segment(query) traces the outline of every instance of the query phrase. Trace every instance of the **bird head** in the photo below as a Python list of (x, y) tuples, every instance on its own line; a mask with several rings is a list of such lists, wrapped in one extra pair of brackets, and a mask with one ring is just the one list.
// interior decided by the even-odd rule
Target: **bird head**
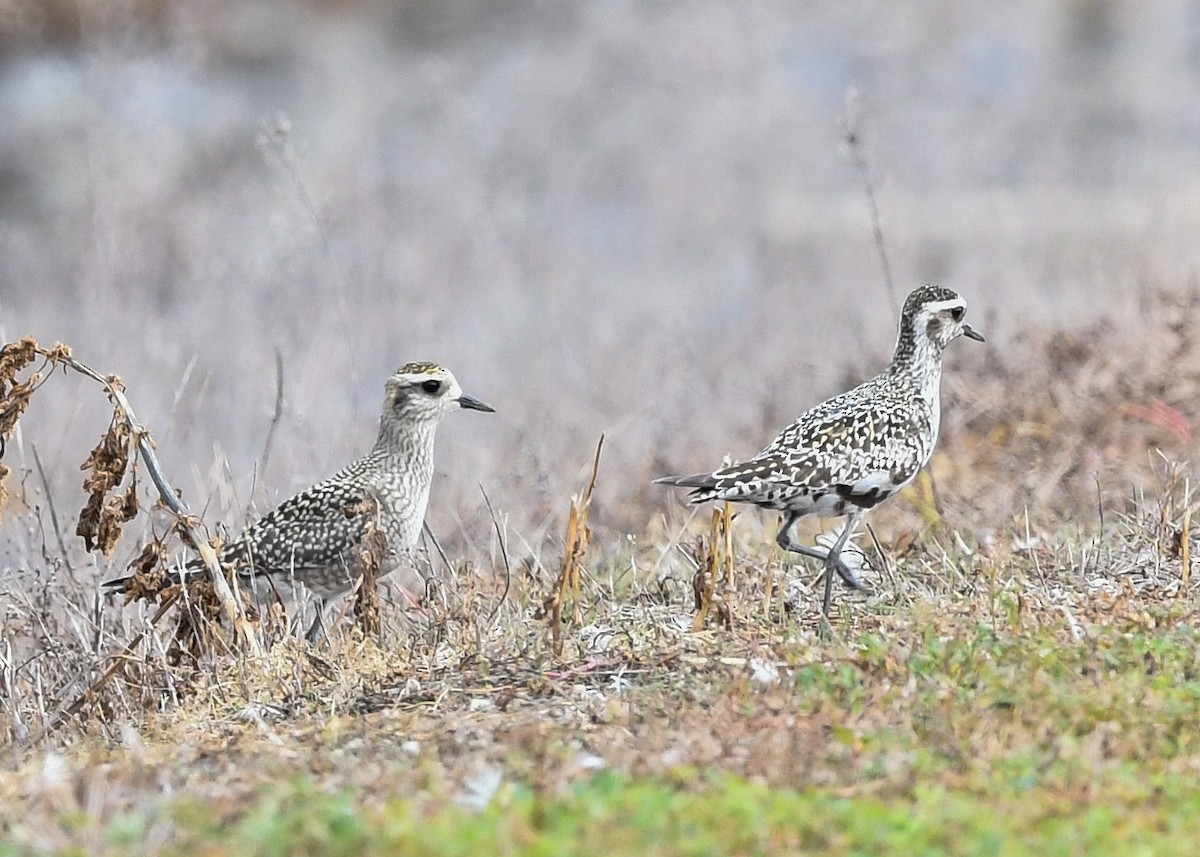
[(934, 345), (939, 353), (952, 341), (962, 335), (982, 343), (985, 338), (965, 322), (966, 302), (959, 294), (947, 288), (931, 285), (924, 285), (911, 292), (905, 302), (901, 323), (911, 334), (914, 342), (926, 341)]
[(432, 363), (407, 363), (395, 371), (386, 381), (384, 409), (385, 418), (390, 417), (421, 422), (436, 421), (451, 410), (465, 409), (494, 412), (492, 407), (479, 400), (464, 393), (452, 373), (443, 367)]

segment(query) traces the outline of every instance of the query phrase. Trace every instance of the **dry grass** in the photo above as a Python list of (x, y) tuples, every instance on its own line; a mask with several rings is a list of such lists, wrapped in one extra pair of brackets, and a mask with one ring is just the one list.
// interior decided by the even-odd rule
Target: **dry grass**
[[(1041, 780), (1066, 790), (1092, 787), (1103, 801), (1110, 772), (1125, 764), (1145, 764), (1147, 773), (1188, 769), (1187, 747), (1161, 743), (1180, 734), (1182, 676), (1197, 669), (1190, 631), (1200, 619), (1156, 510), (1114, 524), (1108, 537), (1084, 544), (1045, 541), (966, 551), (952, 533), (922, 536), (897, 561), (902, 572), (867, 603), (849, 598), (840, 604), (837, 640), (822, 643), (815, 632), (819, 594), (800, 568), (791, 591), (763, 592), (762, 546), (738, 540), (744, 584), (730, 608), (740, 619), (733, 629), (710, 627), (696, 632), (684, 581), (639, 575), (615, 590), (596, 566), (583, 578), (584, 625), (565, 638), (556, 656), (542, 624), (532, 620), (540, 592), (524, 580), (497, 624), (483, 610), (430, 615), (426, 624), (378, 643), (348, 632), (317, 651), (288, 638), (258, 658), (223, 658), (198, 669), (168, 671), (147, 654), (52, 742), (56, 750), (19, 749), (0, 786), (10, 833), (46, 849), (87, 841), (129, 813), (166, 813), (176, 793), (205, 806), (205, 813), (235, 824), (266, 790), (302, 776), (319, 793), (350, 791), (364, 808), (397, 794), (422, 802), (488, 803), (503, 784), (561, 796), (602, 768), (636, 777), (664, 778), (682, 788), (704, 788), (707, 772), (720, 771), (778, 787), (887, 800), (924, 788), (1004, 789), (1006, 765), (1044, 766)], [(643, 573), (652, 558), (635, 552), (629, 563)]]

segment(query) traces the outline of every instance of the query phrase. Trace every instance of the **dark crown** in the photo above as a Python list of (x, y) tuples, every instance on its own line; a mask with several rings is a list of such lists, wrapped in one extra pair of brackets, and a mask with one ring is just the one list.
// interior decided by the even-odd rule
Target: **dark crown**
[(440, 373), (445, 371), (443, 367), (435, 363), (429, 362), (411, 362), (405, 364), (396, 370), (395, 374), (402, 375), (412, 375)]
[(927, 304), (961, 299), (960, 295), (952, 290), (934, 285), (924, 285), (913, 290), (906, 300), (903, 308), (902, 315), (907, 318), (911, 318), (919, 311), (921, 307)]

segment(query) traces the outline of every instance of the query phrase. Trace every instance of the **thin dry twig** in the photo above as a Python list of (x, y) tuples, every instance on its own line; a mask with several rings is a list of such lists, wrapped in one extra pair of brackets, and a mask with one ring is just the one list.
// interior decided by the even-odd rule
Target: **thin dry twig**
[(511, 581), (511, 567), (505, 538), (496, 512), (481, 482), (480, 489), (490, 514), (500, 548), (505, 570), (504, 587), (500, 597), (494, 606), (489, 617), (489, 627), (493, 624), (510, 591)]
[[(899, 316), (900, 308), (882, 228), (875, 186), (862, 144), (860, 128), (860, 114), (858, 108), (858, 92), (850, 92), (841, 124), (845, 133), (845, 140), (856, 168), (862, 181), (870, 213), (873, 239), (879, 256), (887, 296), (894, 316)], [(929, 488), (934, 508), (941, 519), (942, 511), (934, 475), (927, 469), (922, 472), (921, 479)]]
[(62, 529), (58, 518), (56, 506), (50, 487), (48, 478), (37, 449), (37, 444), (31, 444), (32, 454), (43, 488), (52, 525), (64, 566), (72, 580), (77, 582), (75, 571), (70, 559), (62, 534)]
[(276, 383), (276, 390), (273, 414), (269, 426), (260, 460), (259, 471), (265, 471), (269, 460), (277, 427), (281, 419), (284, 394), (284, 368), (282, 356), (277, 347), (275, 353)]
[(841, 122), (845, 135), (845, 141), (849, 149), (856, 168), (862, 180), (868, 203), (871, 218), (873, 238), (880, 258), (886, 290), (893, 313), (898, 316), (900, 310), (883, 235), (874, 182), (861, 144), (860, 117), (857, 107), (858, 94), (854, 90), (848, 97), (845, 111)]

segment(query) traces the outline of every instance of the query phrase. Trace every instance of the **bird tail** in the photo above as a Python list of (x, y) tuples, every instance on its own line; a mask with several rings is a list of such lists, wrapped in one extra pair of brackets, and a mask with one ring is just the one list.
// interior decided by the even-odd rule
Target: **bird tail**
[[(198, 568), (189, 566), (182, 569), (173, 569), (163, 576), (158, 586), (159, 592), (168, 588), (189, 581), (198, 570), (203, 570), (202, 566)], [(135, 579), (135, 575), (129, 575), (102, 582), (101, 587), (105, 590), (111, 592), (128, 592), (131, 584)]]
[(684, 476), (671, 476), (663, 477), (653, 480), (654, 484), (661, 484), (678, 487), (694, 488), (688, 495), (689, 502), (694, 504), (713, 500), (718, 498), (718, 481), (711, 472)]

